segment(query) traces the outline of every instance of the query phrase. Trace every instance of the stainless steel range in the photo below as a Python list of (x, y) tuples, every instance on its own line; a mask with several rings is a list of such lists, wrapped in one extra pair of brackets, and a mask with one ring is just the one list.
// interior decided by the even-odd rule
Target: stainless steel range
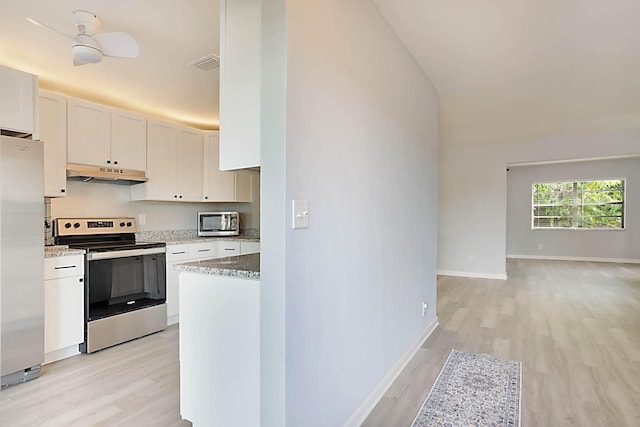
[(136, 223), (134, 218), (59, 218), (54, 221), (54, 238), (56, 244), (85, 250), (85, 336), (84, 343), (80, 345), (80, 352), (90, 353), (155, 332), (166, 328), (166, 244), (155, 242), (135, 242)]

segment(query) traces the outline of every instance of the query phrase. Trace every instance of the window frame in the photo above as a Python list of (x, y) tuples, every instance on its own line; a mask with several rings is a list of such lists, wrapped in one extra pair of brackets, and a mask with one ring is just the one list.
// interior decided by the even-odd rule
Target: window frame
[[(627, 222), (627, 201), (627, 186), (628, 180), (624, 177), (612, 177), (608, 178), (592, 178), (570, 179), (563, 179), (543, 181), (533, 181), (530, 183), (531, 193), (531, 210), (530, 225), (532, 231), (562, 230), (565, 231), (622, 231), (626, 230)], [(535, 193), (534, 188), (535, 184), (546, 184), (569, 183), (591, 182), (598, 181), (612, 181), (615, 180), (619, 180), (623, 182), (623, 196), (622, 223), (622, 227), (618, 228), (591, 228), (572, 226), (574, 227), (536, 227), (535, 225), (534, 207), (535, 209), (534, 200)], [(574, 217), (572, 221), (577, 225), (577, 218)]]

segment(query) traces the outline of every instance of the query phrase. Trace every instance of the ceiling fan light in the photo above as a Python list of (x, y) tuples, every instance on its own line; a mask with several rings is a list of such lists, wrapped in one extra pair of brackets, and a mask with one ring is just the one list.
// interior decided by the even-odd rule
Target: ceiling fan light
[(97, 63), (102, 60), (103, 54), (99, 49), (90, 46), (82, 45), (75, 45), (72, 47), (72, 51), (75, 58), (82, 62), (87, 63)]

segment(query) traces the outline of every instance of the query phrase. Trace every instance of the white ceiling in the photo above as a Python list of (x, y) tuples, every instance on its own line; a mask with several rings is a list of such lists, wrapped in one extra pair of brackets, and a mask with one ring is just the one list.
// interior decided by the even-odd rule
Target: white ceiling
[[(219, 54), (219, 0), (191, 0), (187, 1), (163, 0), (2, 0), (0, 11), (2, 22), (0, 26), (0, 64), (23, 70), (40, 76), (41, 87), (123, 108), (177, 121), (203, 129), (216, 129), (218, 125), (218, 96), (219, 70), (203, 71), (185, 64), (211, 53)], [(103, 21), (101, 32), (122, 31), (131, 34), (140, 44), (140, 56), (136, 59), (104, 58), (101, 63), (76, 67), (72, 66), (71, 41), (55, 33), (25, 21), (29, 17), (62, 31), (75, 35), (76, 29), (72, 19), (72, 12), (77, 9), (88, 10), (98, 15)]]
[[(640, 124), (640, 0), (373, 0), (422, 68), (439, 90), (441, 138), (444, 142), (463, 143), (512, 140), (517, 137), (546, 134), (592, 127), (622, 127)], [(219, 0), (1, 0), (0, 63), (40, 75), (42, 87), (76, 96), (183, 122), (204, 129), (213, 129), (218, 127), (218, 70), (205, 72), (185, 64), (210, 53), (219, 53)], [(64, 31), (74, 32), (71, 14), (74, 9), (90, 10), (102, 18), (104, 31), (126, 31), (139, 41), (141, 52), (139, 59), (104, 58), (103, 63), (73, 67), (69, 40), (25, 21), (28, 16)]]
[(440, 98), (441, 138), (445, 143), (464, 143), (513, 140), (521, 137), (597, 128), (638, 126), (640, 122), (640, 0), (373, 0), (438, 90)]

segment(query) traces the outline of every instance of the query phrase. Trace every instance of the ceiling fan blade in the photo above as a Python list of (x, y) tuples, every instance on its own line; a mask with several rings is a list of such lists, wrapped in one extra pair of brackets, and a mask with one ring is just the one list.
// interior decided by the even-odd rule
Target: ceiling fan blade
[(99, 43), (102, 51), (105, 56), (115, 57), (136, 58), (139, 54), (139, 47), (137, 42), (133, 37), (126, 33), (122, 32), (111, 32), (98, 34), (93, 36)]
[(35, 20), (31, 18), (26, 18), (28, 22), (29, 22), (33, 24), (50, 30), (70, 39), (75, 40), (75, 37), (71, 35), (62, 32), (54, 28)]
[(78, 58), (74, 58), (73, 60), (73, 64), (74, 66), (78, 66), (85, 65), (86, 63), (77, 59)]

